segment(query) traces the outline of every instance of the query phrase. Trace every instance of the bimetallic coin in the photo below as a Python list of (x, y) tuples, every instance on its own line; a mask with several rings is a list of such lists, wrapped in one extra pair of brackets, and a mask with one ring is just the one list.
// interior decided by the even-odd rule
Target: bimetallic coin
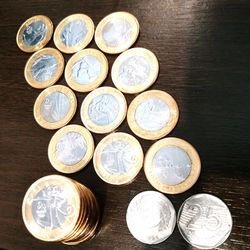
[(35, 88), (41, 89), (46, 88), (56, 83), (61, 76), (63, 72), (64, 68), (64, 59), (61, 53), (57, 50), (53, 48), (45, 48), (43, 49), (38, 51), (31, 56), (27, 62), (25, 66), (24, 74), (26, 80), (29, 85)]
[(142, 167), (143, 163), (143, 151), (140, 144), (137, 139), (130, 135), (126, 133), (122, 133), (113, 133), (108, 135), (101, 140), (97, 146), (94, 153), (93, 160), (94, 167), (97, 174), (102, 180), (108, 183), (116, 185), (128, 184), (136, 177)]
[(62, 127), (66, 125), (73, 117), (76, 111), (77, 103), (76, 97), (73, 91), (69, 88), (65, 86), (61, 85), (55, 85), (43, 90), (37, 98), (33, 109), (36, 122), (42, 127), (48, 129), (57, 129)]
[(154, 83), (157, 78), (159, 70), (159, 64), (157, 59), (155, 55), (150, 51), (144, 48), (133, 48), (124, 52), (118, 56), (113, 65), (111, 74), (114, 85), (121, 91), (125, 93), (138, 93), (143, 91), (149, 87)]
[(145, 139), (151, 140), (155, 140), (163, 137), (170, 133), (177, 123), (179, 115), (179, 112), (177, 104), (172, 96), (163, 91), (157, 90), (151, 90), (143, 93), (134, 98), (129, 107), (127, 117), (128, 124), (131, 130), (138, 136)]
[(25, 195), (22, 206), (22, 214), (25, 225), (29, 232), (35, 237), (41, 240), (48, 241), (59, 241), (69, 234), (73, 229), (77, 222), (80, 209), (80, 198), (78, 190), (68, 178), (57, 175), (52, 175), (41, 178), (31, 185)]
[(82, 92), (87, 92), (91, 91), (100, 86), (107, 76), (108, 72), (108, 63), (107, 59), (103, 53), (98, 50), (94, 49), (87, 49), (80, 51), (71, 57), (66, 66), (65, 71), (65, 77), (66, 81), (71, 88), (77, 91)]
[(163, 193), (174, 194), (180, 193), (184, 192), (193, 186), (197, 180), (200, 174), (201, 168), (201, 162), (199, 156), (197, 152), (192, 145), (182, 139), (169, 137), (158, 141), (151, 146), (146, 154), (145, 158), (144, 167), (145, 174), (148, 180), (152, 186)]
[(97, 26), (95, 33), (95, 41), (98, 47), (103, 51), (110, 54), (115, 54), (120, 53), (132, 46), (136, 40), (139, 34), (139, 24), (135, 16), (129, 13), (125, 12), (115, 12), (103, 18)]
[(90, 131), (101, 134), (110, 132), (114, 130), (122, 123), (125, 118), (126, 114), (127, 106), (126, 100), (123, 94), (118, 90), (114, 88), (110, 87), (102, 87), (94, 90), (86, 96), (82, 103), (81, 110), (81, 119), (83, 123)]
[(180, 232), (185, 240), (190, 244), (200, 249), (213, 249), (217, 247), (223, 243), (229, 236), (231, 232), (233, 224), (231, 214), (227, 206), (223, 201), (216, 197), (212, 195), (208, 194), (197, 194), (190, 197), (184, 202), (179, 210), (178, 215), (178, 227)]
[(166, 240), (172, 233), (175, 227), (176, 221), (176, 215), (175, 210), (172, 204), (169, 199), (162, 194), (158, 192), (154, 191), (145, 191), (136, 195), (131, 201), (127, 209), (126, 219), (128, 228), (131, 234), (138, 240), (146, 244), (157, 244), (162, 242)]
[(41, 49), (48, 43), (52, 36), (53, 32), (53, 24), (51, 20), (47, 17), (42, 15), (37, 15), (39, 16), (34, 16), (30, 18), (23, 23), (19, 29), (17, 33), (16, 40), (18, 46), (22, 51), (30, 53)]
[(86, 166), (91, 159), (93, 155), (94, 151), (94, 143), (93, 138), (91, 134), (87, 129), (82, 126), (78, 125), (69, 125), (62, 128), (55, 133), (51, 139), (48, 149), (48, 156), (51, 163), (54, 168), (60, 172), (65, 173), (74, 173), (80, 170)]
[(93, 37), (94, 33), (94, 24), (92, 20), (89, 16), (82, 14), (73, 14), (63, 19), (58, 25), (55, 30), (54, 37), (54, 42), (57, 48), (61, 51), (65, 53), (74, 53), (80, 50), (85, 48), (91, 41)]

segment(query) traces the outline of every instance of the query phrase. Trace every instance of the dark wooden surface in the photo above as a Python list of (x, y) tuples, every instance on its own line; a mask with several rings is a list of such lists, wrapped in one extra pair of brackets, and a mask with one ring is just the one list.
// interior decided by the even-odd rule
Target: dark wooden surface
[[(145, 190), (154, 190), (147, 181), (142, 170), (135, 182), (127, 186), (114, 187), (103, 182), (96, 176), (91, 162), (83, 171), (69, 176), (91, 188), (97, 196), (103, 212), (102, 228), (95, 239), (75, 247), (70, 247), (57, 243), (45, 243), (35, 239), (27, 231), (22, 221), (21, 210), (22, 199), (27, 189), (34, 181), (43, 176), (57, 173), (50, 165), (47, 155), (47, 147), (50, 139), (54, 132), (40, 128), (34, 120), (32, 110), (34, 102), (40, 91), (32, 88), (26, 83), (23, 74), (24, 66), (30, 55), (19, 50), (15, 41), (16, 33), (21, 23), (31, 16), (41, 14), (48, 15), (56, 26), (62, 18), (74, 13), (84, 13), (90, 16), (96, 25), (106, 15), (112, 12), (121, 10), (130, 12), (138, 18), (140, 25), (140, 35), (135, 45), (150, 49), (157, 55), (160, 65), (160, 74), (152, 89), (160, 89), (169, 92), (177, 101), (180, 111), (180, 119), (178, 125), (170, 135), (186, 139), (196, 147), (202, 159), (202, 173), (195, 186), (183, 194), (167, 196), (173, 203), (177, 212), (184, 199), (193, 194), (204, 192), (216, 195), (225, 201), (232, 213), (234, 225), (230, 238), (219, 249), (250, 249), (250, 220), (249, 216), (250, 204), (250, 130), (250, 1), (192, 1), (175, 1), (171, 0), (153, 1), (126, 1), (108, 0), (104, 1), (34, 0), (17, 0), (15, 1), (1, 1), (0, 14), (0, 88), (1, 92), (0, 107), (1, 154), (0, 165), (0, 248), (7, 249), (129, 249), (193, 249), (182, 238), (177, 228), (169, 239), (160, 245), (148, 246), (135, 240), (130, 234), (126, 226), (125, 215), (129, 201), (138, 193)], [(153, 142), (140, 140), (145, 152)], [(79, 108), (71, 123), (80, 124)], [(125, 121), (118, 130), (130, 132)], [(77, 94), (79, 107), (85, 95)], [(110, 74), (103, 85), (112, 85)], [(110, 67), (116, 57), (108, 55)], [(103, 136), (94, 134), (96, 144)], [(126, 97), (129, 104), (134, 96), (128, 94)], [(58, 83), (66, 84), (63, 76)], [(89, 46), (96, 48), (94, 41)], [(64, 55), (66, 62), (70, 56)], [(48, 45), (55, 47), (52, 41)]]

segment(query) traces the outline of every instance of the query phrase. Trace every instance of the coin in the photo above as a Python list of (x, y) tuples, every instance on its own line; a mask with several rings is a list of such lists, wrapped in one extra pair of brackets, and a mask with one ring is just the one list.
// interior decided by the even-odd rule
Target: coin
[(36, 51), (40, 50), (42, 48), (48, 43), (52, 36), (53, 32), (53, 24), (51, 20), (46, 16), (41, 15), (37, 15), (30, 18), (23, 23), (19, 29), (17, 33), (16, 40), (18, 46), (22, 51), (30, 53)]
[(175, 227), (176, 221), (176, 215), (175, 210), (170, 200), (162, 194), (158, 192), (154, 191), (145, 191), (136, 195), (131, 201), (127, 209), (126, 218), (127, 225), (130, 232), (136, 239), (146, 244), (157, 244), (162, 242), (166, 240), (172, 233)]
[(107, 76), (108, 72), (108, 63), (107, 59), (103, 53), (98, 50), (94, 49), (87, 49), (80, 51), (72, 56), (68, 62), (65, 69), (65, 77), (66, 81), (71, 88), (77, 91), (82, 92), (87, 92), (91, 91), (100, 86)]
[(43, 49), (38, 51), (31, 56), (26, 63), (24, 72), (25, 78), (28, 84), (33, 87), (39, 89), (46, 88), (56, 83), (61, 76), (63, 72), (64, 68), (64, 59), (61, 53), (57, 50), (53, 48), (45, 48)]
[(74, 173), (84, 168), (92, 158), (94, 150), (94, 143), (93, 138), (90, 132), (82, 126), (78, 125), (69, 125), (62, 128), (55, 133), (51, 139), (49, 144), (48, 151), (48, 156), (51, 163), (54, 168), (60, 172), (65, 173)]
[(42, 91), (37, 98), (35, 102), (33, 110), (35, 119), (38, 124), (42, 127), (48, 129), (57, 129), (62, 127), (66, 125), (73, 117), (76, 111), (77, 104), (77, 100), (75, 95), (73, 91), (69, 88), (65, 86), (61, 85), (56, 85), (48, 88)]
[(95, 35), (95, 41), (98, 47), (104, 52), (111, 54), (115, 54), (120, 53), (124, 51), (133, 45), (137, 38), (139, 34), (139, 25), (138, 21), (135, 16), (127, 12), (115, 12), (108, 15), (102, 19), (99, 23), (96, 28)]
[(131, 93), (129, 94), (137, 93), (141, 92), (145, 90), (153, 84), (157, 78), (159, 70), (159, 64), (157, 59), (155, 55), (150, 51), (144, 48), (133, 48), (124, 52), (118, 56), (113, 65), (111, 74), (114, 85), (121, 91), (125, 93)]
[(151, 140), (155, 140), (163, 137), (170, 133), (177, 123), (179, 115), (179, 112), (177, 104), (173, 98), (167, 93), (163, 91), (157, 90), (151, 90), (142, 93), (135, 97), (133, 101), (129, 105), (127, 117), (128, 124), (131, 130), (138, 136), (145, 139)]
[(96, 147), (93, 158), (93, 162), (95, 170), (98, 176), (104, 181), (111, 184), (118, 185), (127, 184), (131, 182), (137, 175), (142, 167), (143, 163), (143, 151), (140, 144), (136, 138), (129, 134), (125, 133), (118, 132), (116, 133), (112, 133), (103, 138)]
[(126, 114), (127, 106), (126, 100), (123, 94), (118, 90), (114, 88), (110, 87), (102, 87), (94, 90), (87, 95), (83, 101), (81, 108), (81, 119), (86, 128), (93, 132), (103, 134), (101, 133), (106, 133), (110, 132), (114, 130), (122, 123), (125, 118)]
[(54, 37), (54, 42), (57, 48), (61, 51), (65, 53), (74, 53), (80, 50), (85, 48), (91, 41), (93, 37), (94, 33), (94, 24), (92, 20), (89, 16), (82, 14), (73, 14), (63, 19), (58, 25), (55, 30)]
[(181, 139), (177, 138), (169, 137), (160, 140), (153, 144), (146, 153), (144, 165), (144, 169), (146, 177), (152, 186), (163, 193), (174, 194), (180, 193), (184, 192), (193, 186), (197, 180), (200, 174), (201, 168), (201, 162), (199, 156), (197, 152), (192, 145), (185, 141)]
[(179, 230), (183, 237), (188, 243), (197, 248), (202, 249), (212, 249), (216, 248), (224, 242), (226, 241), (230, 234), (232, 229), (232, 219), (231, 214), (227, 206), (223, 201), (216, 197), (212, 195), (203, 193), (204, 194), (197, 194), (190, 197), (184, 202), (179, 210), (178, 215), (178, 226)]

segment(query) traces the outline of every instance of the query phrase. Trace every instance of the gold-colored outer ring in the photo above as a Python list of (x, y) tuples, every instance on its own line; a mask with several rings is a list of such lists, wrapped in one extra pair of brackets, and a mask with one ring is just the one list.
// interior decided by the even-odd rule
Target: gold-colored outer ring
[[(63, 19), (57, 26), (55, 30), (53, 38), (54, 40), (55, 46), (61, 51), (65, 53), (71, 54), (83, 49), (90, 43), (93, 38), (94, 32), (94, 24), (91, 18), (88, 16), (84, 14), (73, 14)], [(62, 42), (61, 37), (61, 33), (62, 29), (66, 26), (65, 25), (75, 20), (82, 20), (85, 24), (87, 28), (87, 32), (84, 38), (81, 42), (74, 46), (67, 46)]]
[[(142, 148), (138, 140), (133, 136), (127, 133), (119, 132), (115, 133), (112, 133), (103, 138), (96, 147), (93, 158), (93, 162), (94, 168), (97, 174), (104, 182), (115, 185), (122, 185), (127, 184), (133, 181), (134, 179), (140, 171), (143, 165), (144, 156)], [(121, 175), (113, 175), (107, 172), (104, 168), (102, 164), (101, 157), (102, 153), (106, 146), (114, 141), (118, 141), (116, 140), (121, 140), (126, 142), (130, 144), (134, 149), (137, 155), (137, 163), (128, 173)]]
[[(157, 90), (151, 90), (142, 93), (135, 97), (131, 103), (130, 104), (128, 109), (127, 118), (128, 124), (131, 130), (138, 136), (144, 139), (151, 140), (155, 140), (161, 138), (165, 136), (172, 131), (172, 129), (176, 126), (179, 116), (179, 110), (176, 102), (171, 95), (163, 91)], [(158, 98), (165, 102), (169, 107), (170, 111), (170, 117), (168, 122), (166, 126), (159, 130), (155, 131), (149, 131), (145, 130), (138, 125), (135, 119), (135, 113), (138, 106), (140, 104), (147, 99), (151, 99), (149, 98)]]
[[(197, 181), (201, 171), (201, 163), (200, 158), (195, 148), (191, 144), (184, 140), (179, 138), (169, 137), (170, 138), (165, 138), (158, 141), (151, 146), (148, 150), (145, 156), (144, 170), (146, 177), (152, 186), (161, 192), (169, 194), (176, 194), (184, 192), (192, 187)], [(160, 181), (154, 174), (154, 165), (153, 160), (157, 152), (162, 148), (168, 146), (175, 146), (180, 148), (185, 151), (188, 155), (191, 161), (191, 171), (188, 177), (184, 181), (179, 184), (175, 185), (168, 185)]]
[[(64, 69), (64, 58), (62, 54), (56, 49), (52, 48), (45, 48), (43, 49), (38, 51), (31, 56), (28, 60), (25, 66), (24, 73), (25, 78), (28, 84), (33, 87), (39, 89), (43, 89), (48, 87), (52, 85), (58, 81), (62, 74)], [(31, 69), (34, 62), (43, 55), (53, 55), (57, 62), (57, 69), (54, 75), (49, 80), (42, 82), (36, 81), (33, 77), (31, 73)]]
[[(53, 32), (53, 24), (51, 20), (46, 16), (42, 15), (38, 15), (30, 18), (23, 23), (19, 29), (16, 36), (16, 42), (19, 48), (23, 51), (29, 53), (33, 53), (31, 52), (37, 51), (43, 48), (50, 40), (52, 36)], [(23, 40), (23, 33), (27, 26), (36, 21), (41, 21), (45, 24), (47, 29), (46, 34), (43, 40), (40, 41), (40, 42), (33, 46), (26, 45)]]
[[(79, 217), (81, 204), (80, 203), (80, 197), (78, 189), (76, 188), (74, 184), (69, 178), (58, 175), (49, 175), (39, 179), (30, 186), (25, 195), (23, 200), (22, 207), (22, 215), (24, 223), (26, 227), (31, 234), (38, 239), (45, 241), (59, 241), (63, 239), (72, 231), (75, 226), (77, 222)], [(39, 226), (34, 219), (32, 213), (32, 203), (38, 192), (48, 185), (54, 185), (58, 186), (64, 190), (67, 190), (68, 196), (68, 201), (70, 205), (74, 208), (74, 211), (69, 219), (65, 220), (64, 224), (61, 227), (51, 230), (46, 229)]]
[[(105, 79), (106, 79), (108, 72), (108, 61), (105, 55), (100, 51), (96, 49), (85, 49), (78, 52), (71, 57), (68, 62), (65, 68), (65, 78), (67, 83), (70, 87), (76, 91), (83, 92), (88, 92), (93, 90), (100, 86)], [(80, 84), (75, 81), (72, 76), (72, 68), (76, 62), (77, 63), (81, 58), (88, 55), (91, 55), (97, 58), (101, 65), (101, 70), (100, 74), (96, 80), (91, 83), (87, 84)]]
[[(115, 54), (120, 53), (124, 51), (133, 45), (137, 39), (137, 38), (139, 34), (139, 23), (136, 17), (133, 15), (127, 12), (115, 12), (108, 15), (102, 19), (99, 23), (96, 28), (95, 35), (95, 41), (98, 47), (104, 52), (111, 54)], [(128, 39), (127, 43), (124, 43), (123, 45), (115, 47), (111, 47), (107, 45), (106, 44), (103, 38), (102, 33), (104, 28), (106, 24), (112, 20), (114, 18), (119, 18), (124, 19), (129, 22), (132, 28), (132, 33), (130, 39)]]
[[(117, 57), (112, 67), (111, 76), (114, 84), (121, 92), (132, 94), (141, 92), (145, 90), (151, 86), (156, 80), (158, 76), (159, 68), (159, 64), (157, 58), (154, 53), (147, 49), (143, 48), (133, 48), (124, 52)], [(124, 58), (128, 58), (133, 56), (141, 56), (145, 58), (150, 64), (150, 72), (149, 76), (146, 80), (146, 81), (141, 84), (128, 86), (119, 81), (119, 71), (120, 67), (124, 60)]]
[[(122, 123), (126, 116), (127, 106), (126, 100), (123, 94), (118, 90), (114, 88), (110, 87), (101, 87), (94, 90), (87, 95), (83, 101), (81, 108), (80, 115), (81, 113), (81, 119), (86, 128), (95, 133), (104, 134), (113, 131)], [(104, 94), (109, 94), (114, 96), (119, 104), (119, 108), (120, 108), (117, 118), (111, 123), (107, 125), (101, 126), (94, 123), (92, 121), (89, 116), (88, 112), (88, 108), (93, 99), (98, 96)]]
[[(48, 88), (42, 91), (37, 98), (34, 105), (33, 111), (36, 122), (42, 127), (46, 129), (50, 129), (51, 130), (60, 128), (66, 125), (73, 117), (76, 111), (77, 105), (77, 100), (75, 95), (73, 91), (69, 88), (65, 86), (61, 85), (56, 85)], [(60, 92), (64, 94), (68, 97), (70, 105), (69, 106), (69, 110), (67, 114), (62, 120), (55, 122), (51, 123), (44, 119), (41, 113), (40, 108), (42, 103), (47, 96), (54, 92)]]
[[(62, 128), (55, 133), (51, 139), (49, 144), (48, 151), (48, 157), (50, 161), (50, 162), (55, 169), (60, 172), (69, 174), (72, 173), (79, 171), (85, 167), (91, 159), (93, 155), (94, 151), (94, 142), (93, 138), (91, 134), (87, 129), (82, 126), (73, 124), (75, 125), (69, 125)], [(59, 141), (63, 135), (64, 135), (70, 132), (75, 132), (81, 134), (84, 139), (86, 143), (86, 152), (83, 158), (77, 163), (73, 165), (66, 165), (57, 159), (56, 154), (56, 146)]]

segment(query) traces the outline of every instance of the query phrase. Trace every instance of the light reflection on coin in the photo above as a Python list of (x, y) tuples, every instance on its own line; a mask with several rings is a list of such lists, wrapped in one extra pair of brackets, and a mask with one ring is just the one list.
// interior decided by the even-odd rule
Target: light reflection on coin
[(124, 52), (118, 56), (114, 63), (112, 67), (112, 79), (115, 86), (121, 91), (125, 93), (138, 93), (143, 91), (149, 87), (154, 83), (157, 78), (159, 70), (159, 66), (158, 61), (155, 55), (150, 51), (144, 48), (133, 48)]
[(136, 195), (131, 201), (127, 209), (126, 220), (128, 228), (131, 234), (138, 240), (146, 244), (157, 244), (162, 242), (166, 240), (172, 233), (175, 227), (176, 221), (176, 215), (175, 210), (172, 204), (169, 199), (162, 194), (158, 192), (154, 191), (145, 191)]
[(178, 227), (180, 232), (185, 240), (190, 244), (200, 249), (212, 249), (217, 247), (223, 243), (229, 236), (231, 232), (232, 228), (232, 219), (231, 214), (227, 206), (223, 201), (216, 197), (212, 195), (208, 194), (197, 194), (190, 197), (184, 202), (179, 210), (178, 215)]
[(102, 19), (97, 26), (95, 33), (95, 41), (98, 47), (104, 52), (112, 54), (116, 54), (124, 51), (133, 45), (136, 40), (139, 34), (139, 24), (135, 16), (129, 13), (125, 12), (115, 12), (110, 14)]
[(99, 86), (104, 81), (107, 76), (108, 72), (108, 63), (107, 59), (103, 53), (98, 50), (94, 49), (86, 49), (81, 51), (80, 51), (72, 56), (68, 62), (65, 69), (65, 77), (66, 81), (71, 88), (77, 91), (82, 92), (87, 92), (91, 91)]
[(110, 87), (102, 87), (94, 90), (86, 96), (82, 103), (81, 110), (81, 119), (83, 123), (90, 131), (101, 134), (110, 132), (114, 130), (122, 123), (125, 118), (126, 114), (127, 106), (126, 100), (123, 94), (118, 90), (114, 88)]
[(42, 127), (48, 129), (57, 129), (62, 127), (66, 125), (73, 117), (76, 111), (77, 102), (76, 97), (73, 91), (67, 87), (62, 85), (55, 85), (43, 90), (37, 98), (33, 109), (36, 122)]
[(92, 20), (89, 16), (82, 14), (73, 14), (63, 19), (58, 25), (55, 30), (54, 37), (54, 42), (57, 48), (61, 51), (65, 53), (74, 53), (86, 47), (91, 41), (93, 37), (94, 33), (94, 24)]
[(143, 152), (140, 143), (132, 136), (126, 133), (113, 133), (105, 137), (100, 141), (95, 150), (93, 161), (94, 167), (96, 172), (101, 179), (108, 183), (116, 185), (120, 185), (130, 183), (136, 176), (139, 172), (142, 167), (143, 163)]
[(67, 173), (74, 173), (80, 170), (86, 166), (91, 159), (93, 155), (94, 149), (94, 143), (93, 138), (91, 134), (87, 129), (82, 126), (78, 125), (69, 125), (62, 128), (55, 133), (51, 139), (48, 149), (48, 156), (51, 163), (54, 168), (60, 172)]
[(145, 158), (144, 167), (145, 174), (148, 180), (153, 187), (160, 191), (164, 193), (174, 194), (181, 193), (187, 190), (193, 186), (197, 180), (200, 174), (201, 168), (201, 164), (199, 156), (197, 152), (192, 145), (182, 139), (169, 137), (158, 141), (151, 146), (146, 154)]
[(170, 133), (177, 123), (179, 115), (179, 112), (177, 104), (172, 96), (163, 91), (157, 90), (151, 90), (142, 93), (136, 97), (134, 99), (130, 104), (128, 110), (127, 118), (128, 124), (131, 130), (138, 136), (145, 139), (151, 140), (155, 140), (161, 138)]
[(57, 50), (53, 48), (45, 48), (43, 49), (38, 51), (32, 55), (26, 63), (24, 72), (25, 78), (29, 85), (35, 88), (42, 89), (42, 88), (46, 88), (52, 85), (56, 82), (58, 81), (62, 74), (64, 69), (64, 59), (61, 53)]
[(18, 46), (22, 51), (30, 53), (41, 49), (48, 43), (52, 36), (53, 32), (53, 26), (52, 21), (47, 17), (42, 15), (38, 15), (30, 18), (23, 23), (19, 29), (17, 33), (16, 40)]

